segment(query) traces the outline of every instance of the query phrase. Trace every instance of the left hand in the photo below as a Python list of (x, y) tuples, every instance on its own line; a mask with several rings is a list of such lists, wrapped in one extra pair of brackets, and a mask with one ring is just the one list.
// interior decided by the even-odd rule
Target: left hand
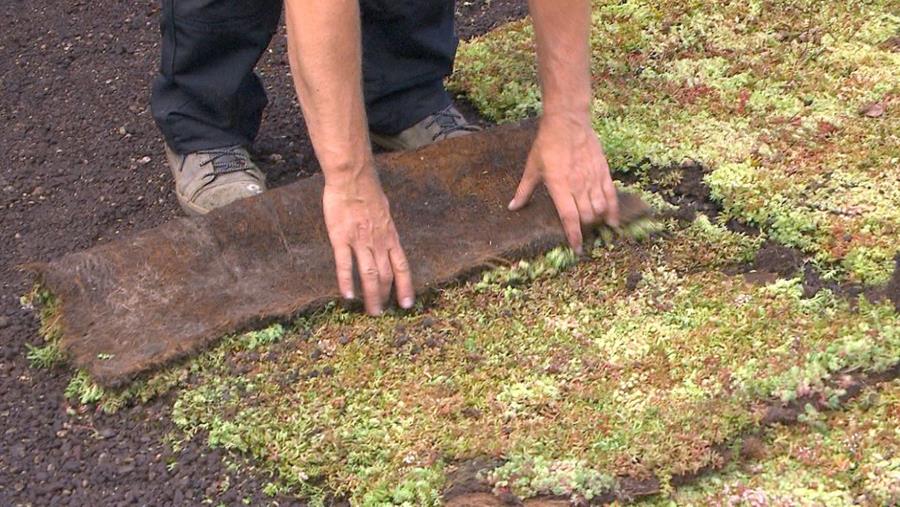
[(569, 244), (579, 255), (583, 253), (581, 225), (590, 226), (602, 221), (613, 227), (618, 226), (619, 219), (616, 192), (602, 146), (591, 126), (589, 116), (582, 118), (573, 115), (557, 114), (543, 116), (540, 121), (538, 133), (531, 149), (523, 176), (509, 207), (513, 211), (519, 210), (526, 205), (538, 184), (543, 181), (556, 207)]

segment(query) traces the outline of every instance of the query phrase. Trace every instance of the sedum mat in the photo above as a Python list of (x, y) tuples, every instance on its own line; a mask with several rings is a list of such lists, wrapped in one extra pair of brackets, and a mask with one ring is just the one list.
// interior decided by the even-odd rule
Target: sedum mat
[[(29, 266), (44, 287), (57, 297), (62, 347), (77, 367), (86, 369), (99, 384), (109, 387), (121, 386), (139, 374), (198, 351), (226, 334), (319, 308), (338, 297), (333, 258), (320, 207), (323, 178), (319, 175), (215, 211), (204, 217), (179, 219), (128, 238), (69, 255), (53, 262)], [(554, 207), (546, 193), (539, 193), (527, 209), (513, 214), (505, 209), (520, 176), (533, 133), (531, 126), (512, 126), (449, 141), (416, 152), (380, 156), (378, 160), (385, 189), (391, 201), (393, 215), (411, 263), (419, 293), (504, 259), (536, 252), (565, 242)], [(637, 199), (622, 195), (622, 223), (645, 213), (649, 209)]]
[[(65, 390), (70, 399), (111, 409), (173, 390), (174, 439), (202, 439), (271, 478), (264, 491), (295, 495), (316, 506), (338, 497), (362, 506), (483, 505), (492, 498), (509, 502), (552, 496), (574, 504), (633, 501), (657, 491), (653, 505), (896, 505), (898, 497), (896, 379), (900, 357), (900, 321), (896, 306), (844, 296), (843, 283), (877, 286), (891, 279), (900, 228), (897, 142), (900, 26), (894, 1), (696, 1), (596, 0), (594, 10), (595, 123), (613, 166), (651, 193), (644, 198), (666, 212), (661, 196), (688, 208), (695, 200), (704, 206), (694, 222), (665, 220), (661, 234), (596, 247), (591, 261), (572, 266), (564, 251), (485, 274), (481, 281), (443, 289), (426, 311), (371, 319), (336, 308), (227, 339), (196, 358), (130, 385), (124, 392), (99, 389), (80, 371)], [(454, 83), (486, 114), (498, 120), (517, 119), (539, 110), (530, 28), (525, 22), (509, 24), (462, 46)], [(734, 267), (755, 266), (769, 243), (788, 245), (827, 282), (822, 290), (808, 290), (806, 277), (786, 272), (766, 279), (745, 276)], [(848, 403), (859, 382), (870, 386)], [(702, 202), (707, 193), (720, 208)]]

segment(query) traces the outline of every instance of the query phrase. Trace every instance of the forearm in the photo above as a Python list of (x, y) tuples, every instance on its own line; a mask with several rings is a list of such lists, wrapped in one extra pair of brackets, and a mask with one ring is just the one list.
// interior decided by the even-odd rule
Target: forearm
[(340, 184), (352, 180), (364, 171), (371, 171), (371, 154), (362, 92), (359, 5), (357, 0), (286, 0), (286, 20), (288, 35), (289, 60), (296, 89), (313, 145), (328, 184)]
[(570, 246), (580, 254), (583, 250), (582, 226), (589, 226), (604, 221), (614, 227), (619, 224), (616, 191), (611, 179), (608, 164), (599, 140), (592, 128), (591, 121), (590, 31), (591, 23), (590, 0), (528, 0), (535, 29), (543, 107), (539, 130), (531, 150), (521, 182), (509, 207), (513, 211), (521, 209), (528, 201), (537, 185), (543, 181), (554, 203)]
[(544, 115), (558, 115), (585, 121), (590, 120), (591, 88), (589, 42), (591, 17), (589, 0), (529, 0), (529, 7), (535, 28), (539, 74)]

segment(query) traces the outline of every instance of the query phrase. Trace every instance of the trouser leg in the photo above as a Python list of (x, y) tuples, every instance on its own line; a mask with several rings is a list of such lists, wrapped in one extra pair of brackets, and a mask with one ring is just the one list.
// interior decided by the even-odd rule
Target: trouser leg
[(361, 0), (363, 47), (364, 92), (370, 128), (377, 133), (391, 135), (406, 129), (432, 113), (449, 105), (451, 100), (443, 85), (443, 79), (451, 73), (458, 42), (454, 28), (454, 0)]
[(253, 69), (276, 31), (282, 8), (282, 0), (162, 0), (161, 31), (162, 35), (160, 71), (153, 84), (151, 102), (154, 118), (170, 147), (179, 154), (232, 145), (251, 145), (256, 136), (267, 100), (263, 86)]

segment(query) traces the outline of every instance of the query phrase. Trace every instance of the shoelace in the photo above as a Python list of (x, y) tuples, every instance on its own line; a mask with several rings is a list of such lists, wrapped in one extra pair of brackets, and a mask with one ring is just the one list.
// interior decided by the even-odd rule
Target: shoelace
[(220, 175), (245, 171), (249, 169), (252, 163), (245, 151), (237, 147), (230, 147), (217, 149), (200, 151), (199, 154), (209, 155), (212, 157), (200, 164), (201, 166), (212, 165), (212, 171), (211, 175), (214, 177)]
[(440, 130), (434, 135), (432, 140), (435, 141), (454, 132), (461, 131), (474, 132), (480, 130), (476, 125), (468, 124), (462, 115), (455, 110), (451, 105), (446, 108), (437, 112), (432, 115), (432, 121), (427, 124), (425, 128), (430, 128), (437, 124)]

